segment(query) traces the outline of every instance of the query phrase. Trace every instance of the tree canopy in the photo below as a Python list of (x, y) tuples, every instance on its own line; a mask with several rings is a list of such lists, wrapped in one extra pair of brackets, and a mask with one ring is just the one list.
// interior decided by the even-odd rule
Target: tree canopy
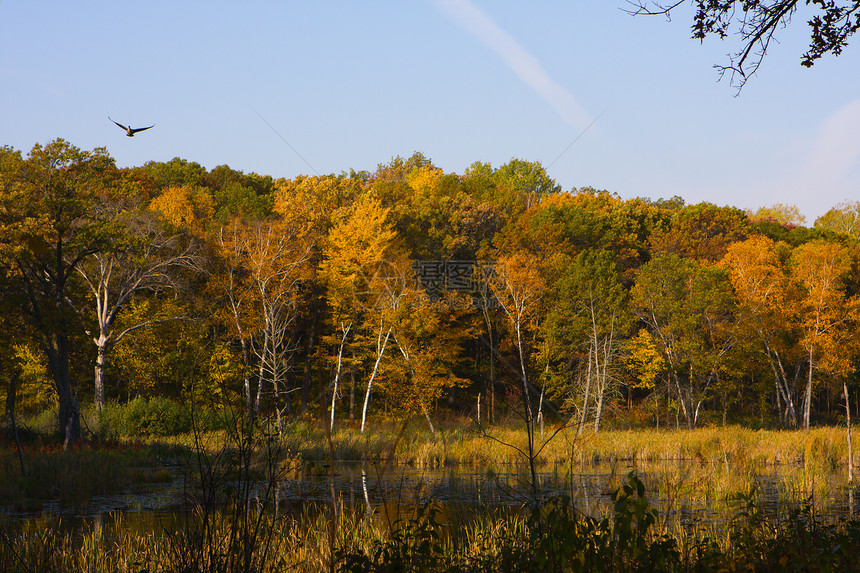
[(477, 162), (460, 174), (446, 172), (421, 153), (380, 164), (375, 172), (274, 179), (219, 166), (211, 170), (182, 159), (119, 170), (103, 148), (85, 152), (60, 139), (26, 154), (7, 147), (0, 149), (0, 294), (3, 306), (5, 391), (21, 409), (55, 408), (57, 429), (74, 440), (80, 402), (96, 406), (137, 396), (201, 399), (270, 419), (279, 430), (297, 415), (365, 427), (381, 417), (421, 415), (431, 431), (444, 411), (477, 416), (481, 404), (491, 405), (483, 421), (516, 415), (528, 421), (576, 422), (581, 431), (610, 424), (675, 423), (690, 427), (726, 419), (787, 428), (839, 420), (834, 395), (856, 382), (860, 351), (860, 255), (854, 202), (837, 205), (808, 228), (795, 206), (776, 204), (753, 212), (707, 203), (685, 205), (681, 199), (624, 199), (607, 191), (588, 188), (562, 190), (540, 163), (514, 159), (498, 167)]

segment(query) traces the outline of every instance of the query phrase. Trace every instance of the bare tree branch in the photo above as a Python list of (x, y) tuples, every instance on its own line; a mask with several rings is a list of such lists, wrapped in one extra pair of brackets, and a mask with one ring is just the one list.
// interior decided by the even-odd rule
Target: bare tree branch
[[(772, 43), (776, 39), (775, 34), (789, 25), (798, 8), (799, 0), (690, 0), (690, 4), (694, 9), (691, 28), (691, 38), (702, 41), (710, 35), (725, 40), (731, 35), (739, 37), (739, 48), (728, 54), (729, 64), (716, 64), (720, 79), (729, 71), (732, 84), (740, 90), (759, 69)], [(801, 58), (801, 65), (811, 67), (817, 59), (828, 53), (838, 56), (846, 45), (848, 40), (860, 27), (860, 0), (807, 0), (804, 4), (810, 9), (819, 12), (806, 22), (810, 27), (810, 38), (809, 49)], [(628, 7), (621, 10), (631, 15), (664, 16), (670, 21), (673, 12), (688, 2), (684, 0), (668, 3), (645, 0), (627, 0)]]

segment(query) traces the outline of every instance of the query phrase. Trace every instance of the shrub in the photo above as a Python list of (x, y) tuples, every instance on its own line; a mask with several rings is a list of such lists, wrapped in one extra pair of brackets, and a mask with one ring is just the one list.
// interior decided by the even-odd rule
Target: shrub
[(112, 439), (140, 436), (170, 436), (190, 432), (195, 424), (198, 430), (207, 431), (223, 428), (225, 424), (223, 417), (213, 409), (198, 409), (193, 412), (187, 407), (173, 400), (162, 397), (144, 398), (138, 397), (127, 403), (123, 404), (110, 403), (105, 405), (99, 418), (99, 433), (103, 438)]

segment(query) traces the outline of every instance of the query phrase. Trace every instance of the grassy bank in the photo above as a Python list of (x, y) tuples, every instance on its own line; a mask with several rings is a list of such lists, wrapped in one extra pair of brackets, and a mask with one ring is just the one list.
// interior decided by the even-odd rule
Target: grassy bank
[[(537, 463), (544, 466), (558, 464), (591, 465), (610, 462), (627, 462), (646, 465), (653, 462), (692, 461), (733, 465), (782, 466), (804, 466), (834, 469), (846, 466), (848, 453), (845, 428), (821, 427), (806, 431), (784, 430), (752, 430), (737, 426), (703, 428), (692, 430), (609, 430), (598, 433), (585, 432), (579, 437), (574, 429), (557, 430), (549, 427), (536, 437), (538, 448)], [(450, 421), (433, 435), (418, 422), (382, 424), (362, 433), (355, 427), (344, 425), (334, 430), (332, 437), (335, 458), (339, 460), (388, 460), (398, 465), (431, 468), (457, 464), (523, 464), (527, 437), (524, 428), (504, 425), (478, 428), (468, 419)], [(315, 424), (299, 422), (287, 428), (284, 439), (287, 446), (308, 459), (327, 459), (329, 455), (325, 429)], [(856, 452), (860, 443), (855, 436), (853, 445)]]

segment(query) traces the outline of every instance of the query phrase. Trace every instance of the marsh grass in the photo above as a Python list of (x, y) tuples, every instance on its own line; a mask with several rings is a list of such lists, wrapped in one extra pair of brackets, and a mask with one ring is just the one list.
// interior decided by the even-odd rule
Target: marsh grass
[[(130, 483), (153, 483), (172, 478), (165, 463), (196, 465), (198, 478), (188, 477), (190, 489), (204, 488), (212, 496), (199, 499), (187, 526), (169, 534), (138, 535), (123, 527), (121, 518), (112, 529), (95, 527), (73, 534), (32, 526), (0, 534), (0, 563), (16, 565), (9, 571), (123, 571), (242, 570), (228, 556), (244, 550), (257, 571), (378, 570), (406, 564), (458, 565), (459, 570), (490, 571), (500, 564), (515, 572), (542, 565), (531, 558), (566, 542), (572, 547), (589, 536), (604, 540), (619, 528), (648, 519), (649, 537), (641, 537), (640, 550), (656, 551), (656, 556), (687, 564), (732, 563), (738, 554), (749, 563), (767, 563), (776, 547), (788, 554), (805, 543), (814, 549), (860, 536), (859, 525), (822, 526), (801, 509), (786, 517), (789, 508), (826, 497), (830, 476), (848, 463), (844, 432), (838, 428), (820, 428), (804, 432), (753, 431), (738, 427), (673, 430), (606, 431), (578, 436), (565, 428), (542, 446), (535, 461), (545, 471), (573, 474), (594, 466), (611, 467), (603, 500), (627, 486), (626, 468), (636, 466), (642, 490), (668, 503), (661, 518), (648, 518), (638, 484), (628, 494), (628, 505), (604, 507), (605, 513), (594, 517), (568, 509), (558, 500), (535, 506), (535, 512), (498, 514), (448, 507), (440, 511), (429, 502), (410, 517), (371, 518), (365, 511), (325, 505), (279, 515), (273, 514), (270, 498), (252, 503), (249, 489), (233, 504), (222, 484), (265, 482), (297, 476), (313, 462), (323, 471), (335, 461), (382, 461), (381, 467), (407, 467), (430, 470), (458, 465), (484, 468), (489, 475), (495, 471), (524, 472), (525, 430), (501, 425), (478, 431), (466, 420), (443, 428), (433, 437), (416, 424), (384, 425), (364, 434), (346, 424), (332, 433), (329, 447), (323, 427), (299, 420), (278, 440), (262, 425), (245, 435), (242, 424), (214, 430), (206, 425), (188, 434), (138, 437), (131, 443), (102, 442), (65, 452), (36, 436), (25, 447), (26, 476), (20, 475), (13, 447), (0, 449), (0, 498), (22, 504), (29, 500), (59, 499), (62, 503), (83, 504), (94, 495), (128, 487)], [(733, 514), (720, 521), (682, 522), (681, 500), (722, 501), (741, 499)], [(781, 477), (781, 516), (762, 517), (756, 497), (757, 476), (769, 471)], [(609, 544), (602, 562), (618, 563), (617, 546)], [(564, 525), (559, 529), (548, 516)]]
[(93, 496), (114, 493), (148, 484), (170, 482), (173, 474), (164, 467), (170, 453), (163, 448), (143, 448), (132, 445), (109, 444), (79, 446), (64, 452), (60, 445), (42, 445), (24, 448), (23, 456), (26, 473), (22, 475), (14, 448), (0, 449), (0, 497), (7, 506), (26, 508), (47, 501), (57, 501), (65, 505), (85, 505)]
[[(431, 500), (419, 506), (407, 517), (394, 518), (338, 506), (334, 539), (329, 534), (331, 516), (323, 505), (283, 516), (257, 514), (273, 542), (248, 571), (443, 571), (526, 571), (549, 570), (618, 571), (673, 571), (770, 570), (791, 565), (803, 570), (856, 570), (858, 560), (853, 549), (860, 540), (860, 523), (821, 524), (808, 507), (798, 506), (774, 517), (761, 511), (755, 489), (736, 497), (726, 521), (719, 525), (696, 524), (682, 527), (650, 508), (645, 484), (633, 475), (621, 479), (621, 486), (612, 494), (608, 513), (593, 517), (577, 512), (565, 497), (526, 507), (520, 512), (473, 511), (468, 514), (439, 508)], [(18, 529), (0, 528), (0, 562), (5, 572), (35, 571), (119, 573), (246, 570), (230, 567), (237, 548), (235, 512), (210, 513), (204, 538), (201, 529), (185, 529), (174, 535), (163, 530), (141, 535), (117, 516), (102, 525), (91, 524), (75, 532), (27, 523)]]
[[(842, 467), (847, 463), (847, 446), (844, 429), (833, 427), (814, 428), (808, 431), (782, 431), (752, 430), (736, 426), (722, 428), (712, 427), (692, 430), (608, 430), (576, 437), (575, 429), (563, 429), (542, 448), (537, 460), (541, 465), (574, 462), (584, 466), (623, 460), (636, 463), (697, 460), (703, 463), (717, 462), (729, 465), (803, 465), (834, 469)], [(416, 425), (409, 425), (393, 453), (396, 464), (427, 468), (451, 464), (514, 464), (522, 462), (521, 455), (513, 446), (522, 449), (526, 440), (525, 431), (519, 427), (495, 426), (479, 431), (465, 418), (461, 424), (452, 424), (432, 435)], [(336, 458), (346, 460), (371, 460), (390, 455), (397, 440), (398, 427), (392, 424), (363, 434), (352, 428), (336, 428), (332, 435)], [(310, 459), (327, 457), (328, 451), (320, 447), (325, 430), (315, 425), (302, 425), (298, 430), (288, 432), (286, 439), (290, 446)]]
[[(808, 474), (838, 471), (846, 467), (848, 455), (844, 429), (832, 427), (815, 428), (808, 431), (780, 431), (752, 430), (736, 426), (721, 428), (714, 427), (692, 430), (612, 430), (578, 436), (573, 428), (562, 430), (541, 448), (536, 461), (541, 466), (571, 464), (583, 467), (611, 463), (627, 462), (638, 467), (647, 467), (648, 463), (685, 462), (715, 471), (720, 467), (731, 471), (767, 467), (803, 467)], [(497, 426), (477, 431), (466, 419), (461, 425), (442, 428), (434, 436), (412, 425), (397, 444), (397, 428), (382, 428), (363, 435), (349, 428), (336, 430), (331, 434), (335, 458), (339, 460), (377, 460), (391, 455), (393, 464), (429, 469), (450, 465), (506, 466), (524, 463), (521, 452), (526, 444), (526, 432), (520, 428)], [(301, 431), (287, 435), (288, 446), (306, 459), (325, 459), (329, 452), (322, 448), (324, 433), (319, 427), (303, 426)]]
[[(578, 436), (573, 429), (562, 429), (550, 440), (537, 442), (540, 448), (535, 461), (542, 471), (566, 471), (573, 474), (599, 467), (623, 468), (636, 467), (653, 494), (665, 499), (683, 499), (705, 501), (724, 500), (738, 492), (749, 491), (760, 475), (774, 475), (784, 479), (782, 494), (789, 503), (811, 498), (826, 500), (835, 473), (847, 472), (848, 450), (843, 429), (826, 427), (802, 431), (769, 431), (730, 426), (683, 430), (616, 430)], [(495, 471), (524, 465), (527, 436), (523, 428), (496, 426), (478, 430), (465, 419), (461, 427), (451, 424), (433, 436), (416, 426), (409, 426), (398, 443), (395, 428), (386, 426), (363, 435), (349, 428), (337, 429), (331, 436), (334, 459), (377, 461), (385, 459), (394, 466), (433, 470), (448, 466), (482, 467)], [(306, 424), (297, 432), (287, 437), (289, 448), (304, 460), (329, 458), (321, 448), (322, 430)], [(619, 481), (610, 479), (609, 487), (617, 487)]]
[[(582, 472), (595, 467), (629, 468), (635, 466), (654, 495), (677, 499), (718, 500), (740, 491), (748, 491), (760, 474), (777, 474), (783, 478), (786, 500), (825, 499), (835, 472), (847, 472), (847, 446), (842, 428), (816, 428), (809, 431), (756, 431), (734, 426), (684, 430), (616, 430), (578, 436), (571, 430), (562, 430), (542, 448), (535, 461), (542, 471)], [(212, 429), (208, 421), (199, 432), (164, 436), (135, 436), (135, 442), (94, 442), (63, 455), (58, 446), (32, 431), (23, 447), (27, 476), (21, 476), (11, 444), (0, 449), (0, 498), (21, 506), (28, 500), (58, 500), (70, 504), (84, 503), (93, 495), (119, 491), (131, 484), (167, 481), (177, 464), (188, 464), (196, 447), (210, 456), (222, 451), (231, 434), (227, 429)], [(330, 460), (380, 462), (395, 467), (408, 467), (429, 470), (457, 466), (503, 471), (522, 466), (527, 437), (523, 428), (498, 425), (479, 431), (466, 420), (452, 421), (433, 436), (419, 424), (383, 424), (364, 434), (346, 424), (332, 432), (330, 449), (322, 426), (301, 419), (288, 427), (279, 444), (279, 464), (284, 476), (295, 477), (314, 464), (325, 465)], [(250, 460), (248, 477), (260, 477), (267, 471), (265, 455)]]

